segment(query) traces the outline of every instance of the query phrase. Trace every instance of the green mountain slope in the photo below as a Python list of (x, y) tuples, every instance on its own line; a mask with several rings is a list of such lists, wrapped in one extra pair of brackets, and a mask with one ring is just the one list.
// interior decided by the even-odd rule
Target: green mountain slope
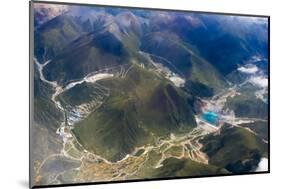
[(107, 92), (105, 89), (99, 87), (99, 89), (95, 84), (91, 83), (88, 83), (84, 82), (80, 84), (78, 84), (74, 87), (64, 92), (57, 97), (56, 100), (59, 100), (63, 107), (67, 108), (67, 106), (75, 107), (84, 103), (89, 103), (94, 100), (96, 100), (102, 98), (103, 94)]
[(161, 159), (161, 155), (155, 151), (151, 151), (148, 155), (146, 159), (146, 161), (140, 169), (136, 174), (131, 177), (134, 178), (164, 178), (194, 176), (203, 176), (221, 174), (228, 174), (229, 172), (223, 168), (220, 168), (213, 165), (209, 165), (196, 162), (191, 160), (187, 158), (179, 159), (172, 157), (166, 159), (161, 163), (162, 165), (161, 167), (155, 168), (155, 166), (160, 159)]
[[(181, 43), (180, 38), (176, 35), (170, 32), (164, 32), (155, 32), (146, 34), (143, 38), (142, 41), (141, 47), (140, 47), (143, 51), (148, 52), (154, 55), (165, 58), (167, 61), (162, 61), (166, 66), (171, 68), (171, 65), (168, 64), (167, 60), (168, 61), (179, 70), (185, 75), (188, 75), (189, 69), (191, 68), (190, 53), (184, 49), (183, 45)], [(156, 59), (157, 61), (161, 61), (161, 59)]]
[[(35, 66), (34, 73), (34, 98), (33, 110), (32, 114), (34, 118), (30, 127), (30, 131), (31, 131), (30, 135), (31, 147), (30, 145), (32, 156), (31, 154), (32, 162), (32, 167), (35, 168), (31, 170), (31, 174), (34, 176), (39, 164), (47, 157), (50, 155), (60, 153), (62, 146), (62, 141), (56, 133), (57, 128), (60, 126), (61, 121), (63, 121), (63, 114), (57, 109), (55, 105), (51, 100), (51, 96), (54, 91), (53, 90), (50, 85), (46, 84), (40, 80), (38, 71)], [(31, 182), (35, 182), (33, 179)]]
[(192, 128), (196, 125), (191, 108), (188, 102), (187, 96), (181, 91), (173, 86), (165, 78), (160, 78), (152, 72), (138, 66), (135, 64), (125, 78), (120, 78), (108, 79), (99, 81), (99, 84), (110, 89), (110, 95), (105, 101), (100, 108), (90, 114), (87, 118), (76, 125), (73, 131), (79, 141), (87, 150), (92, 151), (110, 160), (115, 161), (120, 159), (132, 151), (135, 147), (150, 143), (152, 142), (152, 136), (164, 137), (169, 135), (172, 132), (177, 132), (186, 131)]
[(250, 88), (248, 92), (244, 87), (243, 90), (239, 90), (240, 94), (232, 98), (228, 98), (225, 107), (232, 109), (237, 117), (246, 117), (253, 118), (268, 119), (268, 105), (260, 99), (257, 98), (254, 93), (255, 89), (256, 88)]
[(255, 132), (258, 136), (267, 141), (268, 141), (269, 129), (269, 125), (268, 121), (256, 121), (258, 122), (250, 123), (241, 124), (241, 126), (248, 128)]
[(54, 92), (53, 88), (49, 85), (43, 82), (42, 81), (39, 77), (39, 73), (35, 67), (34, 84), (34, 116), (35, 120), (34, 121), (41, 125), (46, 127), (54, 132), (55, 132), (59, 125), (62, 120), (63, 115), (51, 100), (51, 96)]
[(112, 33), (105, 31), (101, 31), (96, 33), (90, 33), (82, 36), (78, 39), (74, 41), (64, 49), (65, 50), (61, 53), (46, 66), (43, 71), (45, 75), (48, 80), (55, 80), (64, 85), (70, 80), (80, 79), (85, 76), (89, 73), (99, 70), (116, 66), (123, 64), (128, 63), (129, 57), (126, 49), (121, 41)]
[[(211, 96), (222, 89), (227, 86), (224, 77), (216, 70), (214, 66), (202, 58), (198, 55), (196, 50), (192, 46), (185, 42), (180, 39), (176, 34), (169, 32), (163, 31), (165, 32), (153, 32), (148, 34), (143, 37), (141, 49), (151, 54), (151, 58), (156, 62), (159, 62), (173, 71), (177, 73), (186, 78), (187, 81), (185, 86), (190, 93), (196, 96)], [(201, 89), (205, 90), (202, 93)]]
[(35, 31), (34, 39), (35, 43), (35, 51), (34, 53), (39, 62), (44, 62), (48, 60), (53, 58), (61, 52), (63, 48), (73, 40), (77, 38), (82, 32), (81, 26), (77, 23), (74, 17), (64, 14), (54, 18), (43, 25)]
[(163, 165), (163, 166), (154, 170), (152, 174), (152, 178), (158, 178), (175, 177), (196, 176), (201, 175), (199, 176), (215, 175), (222, 174), (226, 174), (229, 172), (222, 168), (221, 168), (211, 165), (207, 165), (192, 161), (193, 160), (187, 159), (182, 159), (171, 158), (164, 160)]
[(257, 166), (259, 162), (261, 157), (268, 157), (268, 145), (261, 140), (261, 139), (245, 129), (241, 128), (232, 127), (224, 126), (221, 131), (220, 135), (209, 135), (202, 140), (201, 141), (204, 145), (202, 149), (209, 157), (209, 164), (215, 165), (219, 167), (223, 167), (229, 171), (235, 173), (242, 173), (251, 171)]

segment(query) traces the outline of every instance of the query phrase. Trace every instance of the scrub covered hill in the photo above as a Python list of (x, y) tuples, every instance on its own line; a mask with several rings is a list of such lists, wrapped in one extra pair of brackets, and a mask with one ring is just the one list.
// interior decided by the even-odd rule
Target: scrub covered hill
[(188, 101), (188, 96), (181, 90), (176, 88), (167, 80), (158, 76), (152, 72), (144, 69), (137, 65), (133, 65), (130, 71), (125, 78), (118, 78), (102, 80), (99, 84), (110, 89), (110, 95), (98, 109), (90, 114), (87, 118), (77, 123), (73, 131), (79, 141), (87, 150), (92, 151), (110, 160), (114, 161), (122, 159), (125, 155), (133, 151), (135, 147), (141, 146), (146, 144), (153, 143), (154, 136), (161, 137), (167, 136), (172, 132), (181, 132), (190, 130), (196, 126), (194, 116), (190, 105)]
[(224, 168), (230, 172), (235, 173), (245, 173), (253, 171), (257, 167), (261, 157), (268, 157), (268, 145), (262, 141), (262, 139), (247, 130), (243, 128), (232, 127), (229, 125), (225, 125), (221, 130), (219, 135), (215, 135), (211, 134), (203, 139), (201, 141), (203, 145), (203, 151), (208, 154), (209, 158), (209, 163), (216, 166)]
[(229, 172), (222, 168), (217, 167), (212, 165), (207, 165), (192, 161), (192, 160), (188, 159), (184, 159), (168, 158), (170, 159), (166, 159), (163, 163), (163, 166), (154, 170), (149, 176), (153, 178), (157, 178), (162, 177), (166, 178), (193, 176), (200, 176), (198, 175), (205, 176), (212, 175), (229, 174)]
[(38, 28), (36, 29), (34, 39), (36, 41), (35, 46), (35, 51), (34, 53), (39, 62), (44, 62), (48, 60), (53, 58), (59, 54), (65, 46), (75, 39), (80, 36), (82, 32), (82, 28), (72, 16), (63, 14), (56, 17), (45, 23)]

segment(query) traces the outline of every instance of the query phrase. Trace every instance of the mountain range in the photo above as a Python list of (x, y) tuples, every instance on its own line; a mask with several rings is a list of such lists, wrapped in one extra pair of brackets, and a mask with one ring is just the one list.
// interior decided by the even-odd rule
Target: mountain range
[[(34, 55), (34, 123), (32, 128), (34, 137), (33, 164), (34, 168), (33, 181), (35, 185), (134, 179), (197, 176), (254, 172), (261, 158), (268, 158), (268, 145), (267, 141), (268, 121), (267, 86), (259, 86), (254, 82), (258, 79), (267, 79), (268, 67), (268, 27), (267, 18), (173, 11), (135, 9), (70, 5), (64, 6), (35, 3)], [(198, 120), (206, 108), (222, 115), (221, 124), (217, 127)], [(58, 171), (55, 166), (61, 166), (63, 171)], [(229, 115), (235, 115), (231, 123)]]

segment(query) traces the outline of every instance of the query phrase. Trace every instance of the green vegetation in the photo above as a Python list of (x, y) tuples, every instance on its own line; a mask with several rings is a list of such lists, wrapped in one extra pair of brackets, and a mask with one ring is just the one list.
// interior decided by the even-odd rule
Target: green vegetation
[(233, 127), (226, 125), (222, 129), (220, 135), (216, 135), (210, 134), (200, 141), (204, 145), (202, 149), (209, 157), (209, 163), (219, 167), (223, 167), (229, 171), (235, 173), (242, 173), (251, 171), (257, 166), (259, 162), (261, 157), (268, 157), (268, 145), (261, 140), (261, 139), (245, 129), (241, 128)]
[(136, 117), (136, 112), (135, 107), (132, 101), (124, 96), (117, 96), (112, 98), (111, 98), (100, 108), (75, 126), (75, 128), (73, 131), (76, 136), (78, 140), (86, 149), (102, 156), (112, 161), (118, 160), (124, 157), (128, 153), (134, 149), (134, 147), (143, 145), (146, 143), (151, 141), (150, 137), (143, 129), (139, 127)]
[[(208, 90), (212, 92), (217, 93), (223, 89), (227, 86), (223, 77), (214, 67), (214, 66), (198, 56), (199, 55), (194, 54), (191, 58), (192, 65), (192, 69), (190, 78), (193, 82), (197, 84), (197, 87), (199, 84), (200, 89), (203, 89), (203, 91), (200, 90), (198, 93), (199, 96), (205, 93), (205, 90)], [(193, 90), (193, 88), (190, 89)]]
[(226, 101), (225, 107), (234, 110), (235, 115), (238, 117), (244, 117), (255, 118), (268, 119), (268, 105), (261, 100), (257, 98), (252, 94), (254, 93), (245, 92), (245, 91), (238, 95), (232, 98), (228, 98), (227, 103)]
[(195, 162), (189, 159), (183, 159), (169, 158), (165, 160), (164, 159), (163, 166), (155, 170), (155, 172), (153, 176), (151, 176), (157, 178), (162, 177), (177, 177), (188, 176), (207, 175), (224, 174), (228, 173), (226, 170), (216, 167), (212, 165), (207, 165)]
[(142, 68), (135, 64), (125, 78), (118, 78), (101, 80), (100, 84), (110, 89), (110, 95), (105, 101), (100, 108), (93, 112), (84, 120), (78, 123), (73, 130), (79, 141), (85, 148), (111, 160), (118, 160), (130, 152), (136, 147), (152, 142), (151, 132), (156, 136), (167, 136), (172, 132), (188, 131), (196, 125), (191, 108), (188, 102), (187, 96), (180, 90), (171, 85), (166, 79), (160, 78), (153, 73)]
[[(267, 51), (267, 38), (265, 43), (255, 35), (241, 30), (234, 31), (229, 26), (216, 17), (208, 18), (202, 15), (165, 13), (135, 10), (96, 8), (84, 7), (82, 11), (68, 6), (68, 11), (49, 20), (52, 7), (39, 11), (45, 23), (36, 25), (34, 32), (34, 57), (42, 64), (44, 79), (40, 79), (37, 67), (35, 68), (34, 83), (34, 118), (31, 131), (33, 176), (35, 184), (48, 184), (132, 179), (181, 177), (239, 173), (247, 173), (255, 170), (262, 157), (268, 157), (268, 104), (256, 97), (257, 91), (268, 97), (267, 92), (245, 80), (253, 75), (240, 73), (237, 68), (259, 59), (263, 62), (254, 62), (261, 68), (256, 74), (267, 73)], [(228, 97), (223, 110), (223, 114), (233, 110), (237, 119), (241, 117), (254, 122), (233, 126), (226, 124), (216, 132), (207, 125), (196, 127), (195, 114), (199, 115), (207, 109), (219, 114), (213, 107), (220, 106), (225, 102), (221, 91), (237, 90), (237, 95)], [(97, 73), (107, 73), (115, 76), (99, 80), (94, 83), (82, 82), (85, 77)], [(253, 25), (251, 31), (267, 36), (267, 27), (265, 23), (258, 29), (258, 23)], [(54, 100), (61, 103), (60, 107), (51, 99), (62, 87), (63, 91)], [(56, 92), (46, 80), (57, 82)], [(81, 83), (64, 90), (67, 85), (76, 81)], [(61, 126), (68, 126), (68, 121), (72, 126), (56, 130)], [(227, 81), (244, 85), (229, 85)], [(114, 164), (102, 160), (102, 157), (114, 163)], [(177, 88), (175, 81), (182, 84)], [(129, 154), (128, 158), (117, 162)], [(68, 157), (77, 157), (77, 161)], [(221, 25), (226, 26), (222, 31)]]
[[(125, 55), (119, 56), (105, 51), (104, 49), (108, 47), (103, 47), (99, 48), (93, 45), (92, 38), (94, 36), (89, 36), (87, 35), (74, 42), (58, 56), (49, 63), (43, 70), (44, 74), (48, 80), (56, 80), (59, 84), (64, 85), (71, 80), (81, 79), (91, 72), (120, 65), (126, 63), (128, 63), (129, 59), (127, 59)], [(87, 41), (85, 45), (84, 40)], [(82, 39), (85, 37), (87, 39)], [(104, 43), (109, 43), (108, 41)]]
[(138, 41), (135, 35), (131, 33), (130, 35), (125, 35), (120, 39), (113, 33), (107, 31), (103, 31), (97, 30), (97, 31), (89, 33), (82, 35), (77, 39), (72, 42), (57, 56), (44, 68), (44, 74), (48, 80), (56, 80), (60, 84), (64, 85), (71, 80), (75, 80), (80, 79), (84, 77), (89, 73), (95, 71), (118, 66), (120, 65), (129, 63), (132, 60), (146, 64), (147, 60), (138, 54), (137, 45)]
[[(190, 58), (191, 58), (190, 54), (185, 48), (182, 44), (179, 37), (173, 33), (165, 31), (161, 31), (163, 32), (152, 32), (144, 36), (142, 40), (143, 42), (141, 48), (144, 51), (164, 58), (168, 61), (184, 74), (188, 74), (191, 67), (191, 62)], [(171, 65), (164, 61), (163, 64), (171, 69)]]
[[(55, 105), (51, 100), (51, 96), (54, 91), (51, 86), (45, 83), (40, 80), (38, 71), (35, 64), (34, 81), (34, 97), (33, 111), (33, 117), (30, 132), (31, 130), (30, 136), (31, 144), (30, 148), (31, 148), (32, 167), (36, 168), (38, 162), (42, 162), (45, 158), (52, 154), (56, 154), (61, 152), (62, 142), (56, 133), (56, 131), (60, 124), (63, 119), (63, 114), (57, 109)], [(34, 176), (34, 170), (30, 173)]]
[(141, 149), (137, 151), (134, 155), (134, 156), (138, 156), (137, 157), (142, 155), (145, 150), (143, 149)]
[(155, 167), (159, 161), (160, 161), (162, 156), (160, 152), (157, 150), (153, 150), (149, 152), (148, 153), (146, 159), (146, 160), (142, 166), (141, 167), (139, 171), (134, 175), (132, 175), (132, 177), (133, 179), (138, 178), (152, 178), (151, 176), (155, 174), (154, 171), (155, 171)]
[(34, 81), (34, 116), (35, 120), (34, 121), (52, 131), (55, 132), (57, 128), (58, 128), (60, 123), (63, 119), (63, 115), (51, 100), (51, 96), (54, 92), (54, 91), (51, 86), (45, 83), (40, 80), (38, 72), (36, 68), (35, 72)]
[(88, 103), (96, 99), (102, 98), (103, 93), (105, 92), (104, 89), (97, 87), (95, 84), (91, 83), (84, 82), (80, 84), (78, 84), (74, 87), (66, 91), (59, 95), (58, 95), (56, 100), (59, 100), (64, 107), (65, 107), (68, 105), (72, 106), (72, 107), (83, 104), (84, 103)]
[(168, 67), (172, 70), (176, 67), (177, 69), (176, 71), (180, 70), (181, 73), (185, 76), (187, 81), (186, 86), (187, 91), (193, 95), (198, 96), (211, 96), (226, 87), (225, 81), (222, 75), (216, 70), (214, 66), (205, 60), (195, 53), (196, 51), (192, 46), (187, 43), (183, 41), (176, 35), (165, 31), (166, 32), (154, 32), (149, 34), (145, 36), (143, 40), (146, 42), (140, 47), (145, 51), (158, 56), (162, 57), (174, 65), (172, 66), (159, 58), (155, 62), (160, 61), (164, 65)]
[(257, 121), (253, 123), (240, 124), (242, 125), (240, 126), (246, 127), (250, 129), (255, 132), (258, 136), (267, 141), (268, 139), (268, 132), (269, 128), (268, 121)]
[(151, 168), (150, 170), (146, 170), (146, 172), (142, 175), (146, 176), (143, 178), (161, 178), (176, 177), (197, 176), (217, 175), (218, 174), (228, 174), (229, 172), (224, 169), (216, 167), (217, 166), (203, 164), (196, 162), (193, 161), (189, 159), (185, 159), (167, 158), (169, 159), (165, 159), (162, 163), (162, 166), (158, 168)]
[(195, 96), (202, 97), (210, 97), (214, 95), (214, 91), (213, 88), (211, 88), (199, 82), (194, 81), (190, 80), (189, 79), (186, 83), (186, 90), (191, 94)]
[(76, 23), (74, 18), (68, 15), (61, 15), (57, 17), (56, 17), (40, 27), (39, 29), (35, 31), (35, 55), (40, 62), (43, 62), (48, 60), (49, 59), (53, 58), (61, 52), (63, 48), (67, 45), (73, 40), (79, 36), (82, 31), (81, 30), (80, 26)]
[(175, 156), (180, 157), (182, 155), (183, 151), (183, 147), (181, 146), (173, 146), (169, 148), (165, 151), (165, 155), (170, 156)]

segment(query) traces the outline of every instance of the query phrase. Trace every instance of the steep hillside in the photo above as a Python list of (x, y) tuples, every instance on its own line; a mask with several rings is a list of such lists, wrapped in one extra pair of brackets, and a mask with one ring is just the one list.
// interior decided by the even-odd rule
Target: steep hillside
[(64, 47), (79, 36), (82, 32), (81, 26), (76, 22), (75, 18), (66, 14), (62, 14), (52, 19), (45, 23), (35, 30), (34, 38), (35, 44), (35, 51), (34, 53), (37, 58), (39, 62), (44, 62), (50, 59), (52, 59), (60, 53)]
[(51, 61), (44, 69), (44, 74), (48, 80), (55, 80), (64, 85), (71, 80), (80, 79), (84, 77), (91, 72), (127, 63), (128, 59), (124, 47), (122, 43), (114, 34), (107, 31), (100, 31), (96, 33), (90, 33), (82, 36), (78, 39), (74, 41), (64, 49), (64, 51)]
[(195, 176), (202, 175), (200, 176), (215, 175), (224, 174), (228, 174), (229, 172), (222, 168), (217, 167), (212, 165), (207, 165), (192, 161), (192, 160), (188, 159), (184, 159), (168, 158), (170, 159), (166, 159), (163, 163), (163, 166), (154, 170), (149, 177), (156, 178), (163, 178), (176, 177)]
[(110, 95), (100, 108), (90, 114), (87, 118), (76, 125), (73, 131), (79, 141), (86, 149), (94, 152), (110, 160), (115, 161), (120, 159), (132, 151), (135, 147), (151, 143), (153, 138), (152, 135), (157, 137), (168, 136), (170, 132), (180, 132), (189, 130), (195, 126), (195, 122), (191, 108), (184, 93), (170, 84), (169, 82), (162, 78), (159, 78), (152, 72), (135, 65), (125, 78), (113, 79), (108, 79), (100, 81), (100, 85), (107, 87), (110, 91)]
[(204, 146), (202, 150), (209, 155), (209, 164), (215, 165), (219, 167), (223, 167), (227, 170), (233, 173), (242, 173), (249, 172), (256, 168), (262, 156), (263, 157), (268, 157), (268, 153), (267, 151), (268, 145), (259, 138), (252, 133), (243, 128), (228, 127), (227, 125), (222, 128), (219, 135), (210, 135), (201, 140)]
[[(196, 50), (192, 46), (187, 43), (183, 42), (181, 38), (172, 32), (153, 32), (148, 34), (144, 36), (142, 44), (140, 48), (144, 51), (150, 53), (152, 58), (155, 62), (159, 62), (174, 72), (186, 78), (186, 87), (189, 92), (196, 96), (209, 96), (216, 92), (217, 92), (226, 87), (227, 85), (223, 76), (216, 69), (216, 67), (211, 64), (197, 54)], [(196, 88), (204, 88), (205, 92), (198, 91)]]
[[(242, 64), (250, 58), (254, 54), (259, 54), (263, 56), (267, 56), (267, 33), (265, 32), (267, 28), (267, 24), (262, 22), (261, 23), (249, 22), (246, 18), (242, 17), (236, 19), (229, 17), (221, 17), (217, 15), (191, 14), (187, 15), (184, 13), (161, 13), (155, 13), (151, 15), (151, 27), (153, 32), (157, 32), (167, 30), (176, 34), (184, 41), (192, 45), (196, 48), (198, 54), (217, 68), (221, 74), (225, 75), (231, 72), (237, 68), (237, 64)], [(240, 25), (240, 27), (234, 27), (234, 22)]]
[(247, 173), (267, 170), (267, 166), (259, 166), (268, 159), (269, 122), (268, 105), (269, 101), (268, 50), (268, 18), (258, 17), (157, 10), (79, 5), (71, 4), (64, 5), (38, 2), (32, 2), (34, 17), (34, 45), (33, 59), (34, 63), (34, 90), (30, 115), (35, 117), (31, 121), (31, 186), (116, 181), (135, 179), (175, 178), (190, 176), (212, 176), (222, 174)]
[(35, 118), (31, 120), (30, 132), (31, 152), (31, 158), (32, 162), (31, 166), (34, 168), (30, 171), (34, 179), (30, 182), (34, 182), (38, 180), (37, 175), (40, 171), (38, 168), (45, 158), (51, 155), (55, 154), (60, 153), (62, 146), (62, 142), (56, 133), (57, 128), (60, 126), (61, 121), (63, 121), (63, 114), (57, 109), (55, 105), (51, 100), (51, 96), (54, 91), (51, 86), (45, 83), (39, 78), (39, 73), (35, 64), (34, 72), (35, 70), (34, 77), (34, 98), (31, 115)]

